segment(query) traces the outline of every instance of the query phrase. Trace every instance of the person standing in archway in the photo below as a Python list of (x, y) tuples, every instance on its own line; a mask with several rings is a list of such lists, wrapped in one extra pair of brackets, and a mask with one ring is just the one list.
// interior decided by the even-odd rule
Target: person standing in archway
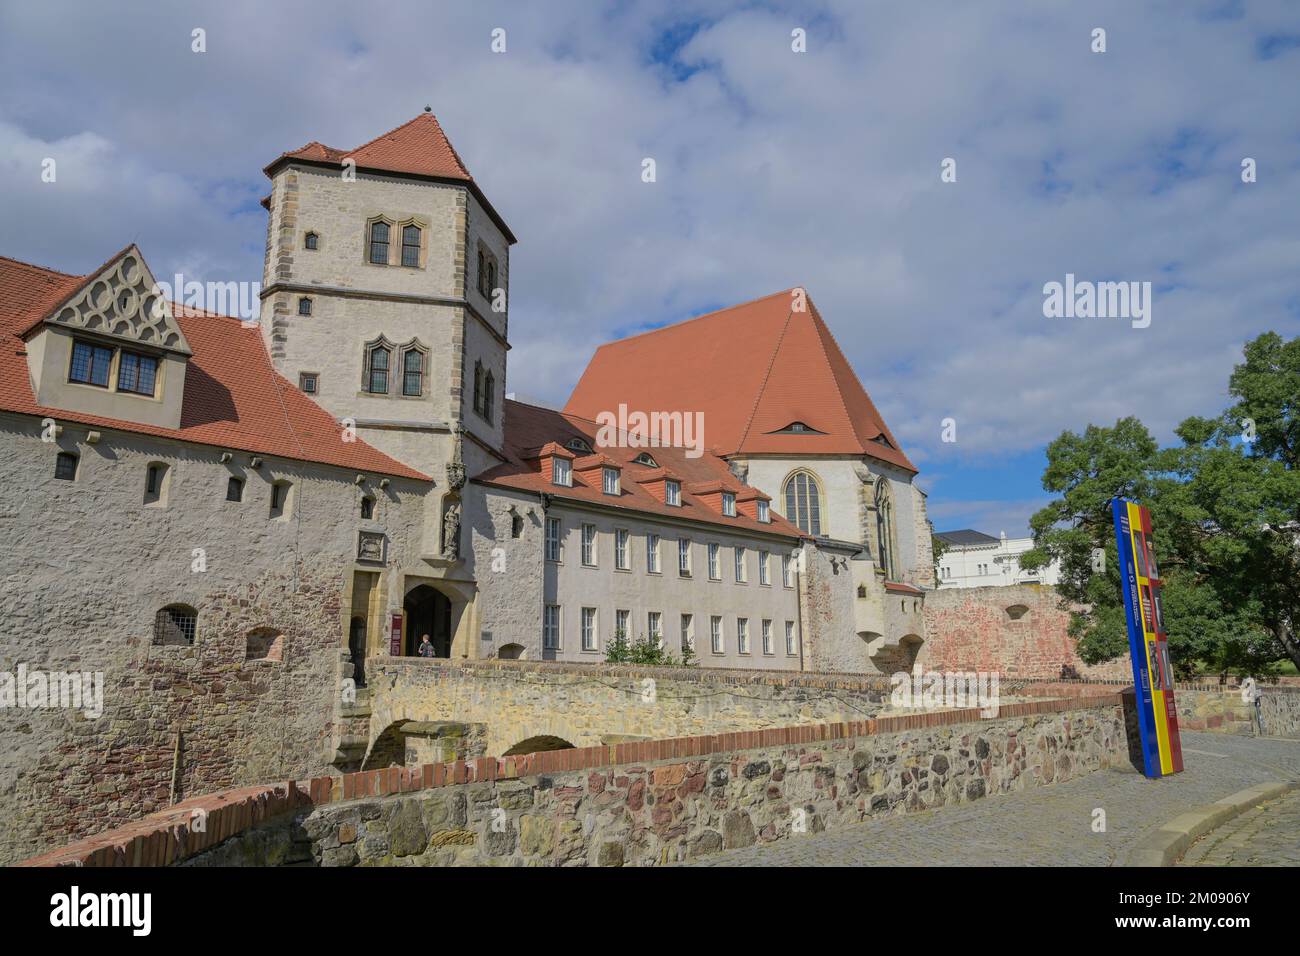
[(422, 635), (421, 642), (417, 651), (418, 655), (425, 658), (431, 658), (436, 654), (428, 633)]

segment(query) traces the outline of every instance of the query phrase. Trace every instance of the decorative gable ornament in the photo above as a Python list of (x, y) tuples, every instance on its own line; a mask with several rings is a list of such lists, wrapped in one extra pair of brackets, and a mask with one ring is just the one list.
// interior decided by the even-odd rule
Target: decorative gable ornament
[(161, 291), (138, 248), (133, 244), (109, 262), (45, 320), (48, 325), (115, 339), (127, 343), (150, 346), (188, 356), (192, 352), (173, 314), (171, 305)]

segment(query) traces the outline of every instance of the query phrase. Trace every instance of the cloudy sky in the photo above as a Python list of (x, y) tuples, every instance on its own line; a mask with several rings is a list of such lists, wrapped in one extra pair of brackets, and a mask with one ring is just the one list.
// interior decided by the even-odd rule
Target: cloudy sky
[[(1043, 446), (1062, 431), (1137, 413), (1162, 440), (1183, 417), (1224, 407), (1227, 377), (1244, 341), (1263, 330), (1300, 333), (1300, 3), (1238, 0), (821, 3), (435, 2), (16, 3), (0, 4), (0, 255), (83, 273), (134, 239), (159, 275), (260, 281), (265, 228), (263, 164), (311, 140), (351, 148), (432, 106), (467, 165), (520, 240), (512, 252), (510, 391), (562, 404), (597, 343), (800, 284), (807, 288), (894, 431), (921, 469), (935, 527), (1018, 533), (1042, 501)], [(1151, 326), (1137, 330), (1125, 319), (1045, 319), (1042, 287), (1071, 273), (1081, 280), (1152, 282)], [(43, 158), (58, 159), (57, 184), (39, 181)], [(657, 183), (641, 182), (642, 158), (656, 159)], [(193, 28), (206, 30), (207, 53), (191, 52)], [(1256, 160), (1258, 182), (1242, 183), (1244, 158)], [(956, 160), (956, 182), (940, 182), (943, 159)], [(491, 52), (493, 29), (505, 29), (506, 53)], [(956, 443), (941, 441), (943, 419), (956, 420)], [(806, 53), (792, 52), (792, 30), (806, 30)], [(1105, 29), (1106, 52), (1092, 52), (1094, 28)]]

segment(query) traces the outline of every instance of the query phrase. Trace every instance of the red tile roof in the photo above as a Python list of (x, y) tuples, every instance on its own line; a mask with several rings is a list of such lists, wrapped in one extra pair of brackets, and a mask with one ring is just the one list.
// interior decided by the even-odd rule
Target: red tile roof
[(422, 112), (409, 121), (352, 150), (338, 149), (313, 141), (298, 149), (284, 153), (264, 169), (269, 177), (282, 161), (293, 160), (341, 166), (344, 160), (351, 159), (359, 169), (460, 181), (469, 185), (512, 243), (515, 238), (483, 195), (432, 112)]
[(173, 312), (194, 354), (188, 362), (180, 428), (168, 428), (37, 405), (32, 388), (23, 335), (40, 323), (53, 309), (100, 271), (75, 276), (0, 257), (0, 411), (12, 412), (256, 453), (338, 466), (351, 470), (427, 480), (426, 476), (361, 441), (345, 442), (336, 419), (273, 370), (258, 327), (245, 325), (239, 319), (207, 313), (173, 302)]
[[(598, 349), (567, 402), (565, 411), (593, 419), (602, 412), (616, 412), (621, 402), (632, 412), (703, 412), (704, 439), (709, 449), (722, 456), (753, 454), (866, 455), (916, 471), (883, 420), (809, 297), (804, 310), (793, 309), (793, 290), (788, 290), (661, 329), (603, 345)], [(797, 421), (813, 430), (799, 434), (781, 433)]]
[[(570, 499), (683, 520), (703, 522), (739, 530), (754, 531), (793, 538), (804, 536), (798, 528), (774, 512), (767, 524), (742, 514), (728, 518), (698, 499), (690, 490), (693, 485), (725, 482), (729, 487), (746, 488), (733, 477), (726, 462), (706, 452), (700, 458), (689, 458), (683, 448), (656, 447), (651, 450), (661, 467), (651, 469), (632, 460), (645, 449), (596, 444), (600, 426), (579, 416), (508, 400), (504, 402), (505, 449), (508, 460), (475, 477), (478, 483), (525, 491), (544, 492), (560, 499)], [(538, 449), (557, 443), (561, 446), (577, 436), (586, 440), (594, 449), (622, 466), (621, 492), (617, 498), (604, 494), (601, 485), (588, 486), (575, 471), (572, 488), (555, 485), (538, 468)], [(683, 481), (680, 507), (665, 505), (643, 486), (647, 480), (662, 480), (665, 476)]]

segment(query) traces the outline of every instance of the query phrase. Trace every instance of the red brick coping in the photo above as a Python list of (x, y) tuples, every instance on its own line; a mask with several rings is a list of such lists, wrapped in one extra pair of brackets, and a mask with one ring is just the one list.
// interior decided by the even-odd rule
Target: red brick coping
[[(993, 718), (982, 717), (979, 708), (902, 715), (854, 721), (624, 743), (402, 768), (398, 767), (226, 790), (182, 802), (134, 822), (26, 860), (19, 866), (87, 866), (100, 867), (163, 866), (177, 863), (217, 845), (235, 835), (276, 818), (311, 807), (359, 798), (380, 797), (432, 788), (628, 764), (645, 763), (767, 747), (806, 744), (981, 721), (1119, 706), (1120, 693), (1063, 699), (1041, 700), (1003, 705)], [(193, 829), (197, 810), (207, 813), (203, 830)]]

